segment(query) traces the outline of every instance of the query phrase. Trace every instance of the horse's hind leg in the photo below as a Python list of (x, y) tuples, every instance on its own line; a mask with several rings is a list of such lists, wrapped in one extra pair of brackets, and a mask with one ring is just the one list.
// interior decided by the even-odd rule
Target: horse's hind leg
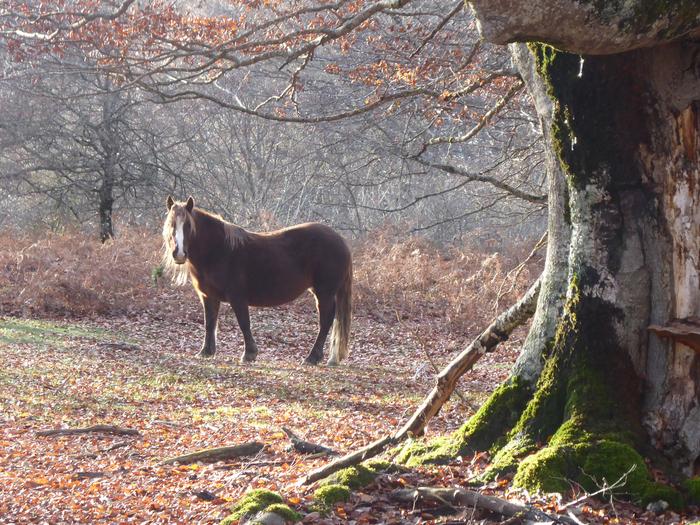
[(214, 355), (216, 351), (216, 336), (219, 310), (220, 306), (220, 301), (201, 295), (200, 298), (204, 308), (205, 324), (205, 336), (203, 345), (198, 356), (205, 357), (209, 357)]
[(323, 348), (334, 319), (336, 306), (335, 301), (335, 295), (323, 294), (313, 291), (316, 296), (319, 318), (319, 331), (313, 347), (311, 351), (305, 360), (306, 363), (314, 365), (318, 364), (323, 358)]
[(241, 362), (250, 362), (255, 361), (258, 353), (257, 346), (253, 338), (250, 326), (250, 321), (249, 308), (247, 304), (236, 301), (232, 301), (231, 303), (244, 339), (244, 352), (241, 357)]

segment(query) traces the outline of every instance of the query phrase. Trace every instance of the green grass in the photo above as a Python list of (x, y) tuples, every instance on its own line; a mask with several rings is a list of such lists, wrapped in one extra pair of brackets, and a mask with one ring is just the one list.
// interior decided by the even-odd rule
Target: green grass
[(113, 341), (116, 335), (99, 328), (87, 328), (75, 325), (60, 325), (46, 321), (26, 319), (0, 318), (0, 341), (9, 344), (30, 344), (44, 347), (48, 346), (60, 348), (65, 346), (66, 339), (89, 339), (103, 341)]

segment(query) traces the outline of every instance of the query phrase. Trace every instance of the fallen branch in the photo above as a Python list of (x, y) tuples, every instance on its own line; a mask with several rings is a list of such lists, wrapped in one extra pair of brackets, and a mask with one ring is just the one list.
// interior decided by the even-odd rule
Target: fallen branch
[(84, 471), (82, 472), (76, 472), (73, 476), (77, 479), (94, 479), (106, 476), (107, 474), (104, 472), (96, 472)]
[(109, 425), (93, 425), (93, 426), (81, 428), (76, 428), (52, 429), (37, 431), (35, 435), (40, 436), (74, 435), (100, 432), (120, 435), (126, 435), (141, 436), (140, 432), (134, 429), (120, 427)]
[(530, 521), (556, 523), (563, 523), (569, 525), (575, 525), (577, 521), (567, 516), (546, 513), (534, 507), (513, 503), (495, 496), (487, 496), (474, 491), (458, 488), (445, 488), (419, 487), (415, 489), (398, 489), (392, 493), (392, 498), (405, 503), (413, 503), (419, 499), (438, 502), (452, 506), (473, 507), (486, 510), (508, 518), (517, 517)]
[(422, 435), (427, 424), (432, 417), (436, 415), (455, 389), (458, 379), (471, 368), (486, 353), (492, 352), (499, 343), (506, 341), (512, 332), (527, 321), (534, 314), (542, 278), (538, 278), (528, 291), (518, 302), (502, 313), (461, 353), (450, 362), (437, 377), (436, 385), (410, 419), (399, 431), (394, 437), (400, 441), (410, 434), (417, 436)]
[(214, 462), (237, 458), (256, 454), (262, 450), (265, 445), (259, 442), (249, 442), (238, 445), (221, 447), (207, 449), (167, 459), (161, 462), (160, 465), (165, 465), (177, 463), (182, 464), (191, 464), (199, 461), (208, 462)]
[(302, 480), (302, 484), (308, 484), (326, 477), (343, 468), (357, 464), (381, 453), (388, 447), (395, 445), (410, 436), (418, 436), (423, 434), (425, 428), (432, 417), (436, 415), (455, 390), (458, 379), (471, 368), (485, 353), (492, 352), (498, 344), (508, 339), (513, 330), (525, 323), (534, 313), (540, 288), (541, 278), (538, 279), (520, 300), (498, 316), (467, 348), (450, 362), (436, 378), (436, 385), (423, 402), (401, 429), (393, 435), (386, 436), (357, 451), (342, 457), (312, 472)]
[(109, 452), (115, 450), (119, 448), (125, 447), (129, 445), (129, 442), (120, 442), (106, 448), (98, 450), (98, 452), (103, 453)]
[(282, 431), (288, 436), (294, 449), (301, 453), (310, 454), (337, 455), (335, 451), (330, 448), (303, 440), (297, 436), (294, 432), (287, 428), (282, 427)]

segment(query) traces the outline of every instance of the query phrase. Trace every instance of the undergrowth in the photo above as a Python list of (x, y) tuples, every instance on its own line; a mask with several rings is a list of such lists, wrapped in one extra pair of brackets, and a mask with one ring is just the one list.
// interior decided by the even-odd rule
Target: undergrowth
[[(179, 305), (183, 300), (183, 291), (170, 283), (159, 271), (161, 239), (158, 232), (131, 228), (122, 231), (118, 239), (101, 244), (91, 237), (76, 231), (58, 234), (49, 232), (31, 235), (12, 232), (0, 232), (0, 315), (81, 317), (140, 314), (151, 311), (162, 317), (181, 317)], [(388, 323), (412, 319), (438, 318), (450, 328), (466, 333), (484, 327), (499, 310), (515, 301), (536, 277), (541, 265), (541, 256), (511, 279), (507, 273), (526, 257), (531, 245), (512, 248), (505, 253), (470, 247), (440, 247), (421, 237), (411, 237), (384, 228), (351, 243), (354, 260), (354, 314), (370, 315)], [(193, 293), (186, 301), (196, 303)]]

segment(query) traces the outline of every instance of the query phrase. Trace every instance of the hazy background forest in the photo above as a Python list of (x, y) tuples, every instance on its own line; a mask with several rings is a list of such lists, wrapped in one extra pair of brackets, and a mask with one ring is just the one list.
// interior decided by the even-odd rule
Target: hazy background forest
[[(192, 193), (200, 204), (247, 228), (262, 229), (308, 221), (325, 221), (353, 238), (392, 224), (441, 242), (477, 241), (497, 250), (511, 243), (539, 238), (544, 228), (545, 189), (540, 133), (535, 115), (505, 49), (480, 43), (469, 11), (423, 1), (404, 14), (382, 14), (365, 30), (354, 34), (352, 44), (320, 47), (289, 84), (278, 61), (259, 62), (200, 86), (194, 95), (171, 92), (168, 85), (158, 84), (156, 93), (130, 82), (117, 82), (98, 66), (100, 61), (69, 47), (56, 54), (28, 54), (1, 47), (2, 73), (0, 77), (0, 226), (4, 229), (62, 229), (75, 227), (89, 236), (108, 238), (133, 225), (156, 229), (163, 216), (163, 200), (169, 193), (182, 198)], [(176, 11), (184, 16), (240, 18), (241, 11), (223, 2), (177, 2)], [(403, 94), (395, 101), (350, 118), (326, 119), (393, 90)], [(310, 123), (279, 122), (236, 110), (237, 104), (289, 120), (312, 114)]]

